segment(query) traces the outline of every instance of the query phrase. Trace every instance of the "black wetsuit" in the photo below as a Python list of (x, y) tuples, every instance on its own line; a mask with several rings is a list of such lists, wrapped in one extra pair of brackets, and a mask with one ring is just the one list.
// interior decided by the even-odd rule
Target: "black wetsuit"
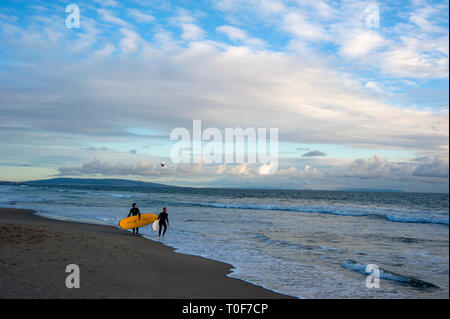
[[(128, 216), (129, 218), (131, 215), (134, 216), (139, 215), (139, 219), (141, 216), (141, 214), (138, 208), (131, 208), (129, 213)], [(138, 228), (133, 228), (133, 233), (139, 234), (138, 233)]]
[[(163, 226), (164, 228), (163, 234), (163, 237), (167, 229), (167, 225), (169, 223), (168, 214), (164, 212), (161, 212), (158, 217), (159, 223), (159, 236), (161, 236), (161, 231)], [(167, 220), (167, 224), (166, 223)]]

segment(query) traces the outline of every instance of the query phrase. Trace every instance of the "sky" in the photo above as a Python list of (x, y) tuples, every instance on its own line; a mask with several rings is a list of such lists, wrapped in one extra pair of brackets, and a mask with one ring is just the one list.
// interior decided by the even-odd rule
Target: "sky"
[[(208, 0), (202, 1), (130, 0), (40, 1), (2, 0), (0, 6), (0, 180), (17, 181), (61, 177), (94, 178), (123, 178), (186, 186), (243, 187), (314, 189), (374, 188), (422, 192), (448, 192), (449, 182), (449, 62), (449, 1), (404, 1)], [(278, 128), (278, 168), (273, 174), (261, 174), (262, 163), (173, 163), (169, 153), (176, 142), (169, 139), (171, 131), (179, 126), (192, 132), (193, 120), (201, 120), (202, 128)], [(68, 28), (66, 6), (74, 3), (80, 10), (80, 28)]]

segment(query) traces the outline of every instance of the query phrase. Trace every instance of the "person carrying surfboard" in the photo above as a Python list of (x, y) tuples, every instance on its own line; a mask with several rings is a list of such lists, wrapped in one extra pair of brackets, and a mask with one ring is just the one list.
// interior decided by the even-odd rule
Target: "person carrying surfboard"
[[(165, 206), (163, 209), (163, 212), (160, 213), (158, 217), (159, 223), (159, 235), (161, 238), (161, 232), (163, 226), (164, 228), (164, 230), (162, 236), (163, 238), (165, 234), (168, 226), (169, 225), (170, 225), (168, 217), (167, 209)], [(167, 225), (166, 223), (167, 221)]]
[[(129, 213), (127, 217), (134, 216), (138, 215), (139, 217), (139, 221), (141, 218), (141, 214), (139, 210), (136, 206), (136, 203), (133, 203)], [(139, 228), (133, 228), (133, 234), (138, 235), (139, 235)]]

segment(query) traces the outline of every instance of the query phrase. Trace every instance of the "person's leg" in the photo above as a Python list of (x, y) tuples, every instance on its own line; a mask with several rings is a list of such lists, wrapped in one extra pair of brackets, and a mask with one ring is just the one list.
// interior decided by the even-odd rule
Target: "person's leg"
[(139, 228), (136, 228), (136, 235), (140, 234), (139, 233)]
[(133, 229), (133, 234), (137, 233), (136, 232), (136, 229), (134, 227)]
[(159, 226), (159, 237), (161, 237), (161, 233), (162, 225), (161, 223)]
[(166, 224), (162, 225), (164, 226), (163, 236), (162, 234), (163, 238), (165, 234), (167, 229), (167, 225)]

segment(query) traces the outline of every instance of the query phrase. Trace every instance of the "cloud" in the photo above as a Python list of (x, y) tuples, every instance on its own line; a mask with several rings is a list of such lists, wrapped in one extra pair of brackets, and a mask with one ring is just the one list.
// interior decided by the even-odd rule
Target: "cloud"
[(182, 178), (187, 176), (204, 177), (213, 177), (248, 178), (260, 175), (269, 175), (271, 169), (268, 165), (252, 164), (245, 163), (237, 164), (206, 164), (202, 163), (196, 164), (175, 164), (168, 162), (164, 168), (161, 168), (160, 163), (149, 160), (144, 160), (132, 162), (112, 162), (95, 159), (80, 166), (62, 167), (58, 168), (59, 175), (64, 176), (102, 175), (105, 176), (134, 176), (147, 177), (170, 176), (178, 177)]
[(96, 159), (90, 162), (86, 163), (79, 167), (65, 167), (59, 168), (60, 175), (68, 176), (91, 175), (101, 174), (106, 176), (110, 175), (139, 175), (144, 176), (148, 175), (152, 176), (160, 172), (156, 171), (157, 165), (151, 162), (143, 162), (131, 164), (114, 163), (110, 163), (106, 161), (101, 161)]
[(440, 12), (448, 11), (448, 3), (437, 3), (431, 4), (420, 1), (411, 3), (412, 11), (406, 11), (404, 16), (409, 16), (409, 20), (399, 22), (389, 25), (385, 22), (385, 16), (391, 8), (384, 8), (380, 5), (381, 22), (380, 27), (375, 29), (367, 28), (364, 22), (367, 14), (364, 9), (367, 4), (363, 2), (347, 2), (342, 9), (340, 21), (332, 22), (331, 31), (334, 35), (334, 42), (340, 46), (340, 53), (358, 63), (363, 64), (365, 69), (374, 68), (381, 70), (383, 74), (395, 77), (405, 77), (419, 79), (448, 78), (448, 30), (437, 24), (441, 23), (448, 24), (448, 18), (442, 22), (442, 14), (435, 15)]
[(94, 2), (106, 7), (116, 7), (120, 4), (117, 1), (113, 0), (93, 0)]
[(198, 40), (204, 37), (205, 33), (201, 28), (196, 25), (192, 23), (186, 23), (181, 25), (182, 31), (181, 37), (185, 40)]
[(409, 162), (391, 162), (380, 156), (376, 155), (369, 158), (360, 158), (348, 164), (341, 164), (337, 166), (314, 167), (314, 164), (294, 167), (285, 164), (273, 174), (267, 174), (270, 169), (267, 165), (251, 164), (246, 163), (238, 164), (174, 164), (169, 161), (166, 167), (161, 168), (159, 161), (144, 160), (131, 162), (103, 161), (96, 159), (79, 166), (67, 166), (58, 168), (59, 176), (79, 176), (138, 177), (145, 180), (149, 178), (156, 181), (161, 181), (171, 184), (198, 185), (199, 180), (203, 181), (201, 185), (237, 187), (248, 186), (269, 187), (322, 189), (330, 189), (342, 187), (371, 188), (392, 188), (410, 191), (445, 192), (448, 187), (448, 159), (443, 158), (431, 160), (425, 172), (423, 163)]
[[(294, 167), (280, 169), (277, 175), (285, 174), (292, 177), (313, 178), (318, 184), (321, 181), (327, 181), (335, 184), (341, 181), (353, 181), (352, 184), (364, 187), (368, 181), (378, 181), (380, 182), (379, 186), (390, 185), (395, 182), (401, 189), (408, 189), (413, 185), (423, 183), (429, 187), (434, 184), (437, 185), (443, 185), (442, 192), (448, 184), (448, 175), (449, 165), (448, 158), (438, 157), (424, 160), (407, 162), (392, 162), (378, 155), (367, 158), (359, 158), (350, 163), (319, 168), (313, 168), (308, 164), (302, 169)], [(367, 181), (359, 184), (357, 180)]]
[(146, 23), (153, 22), (155, 19), (155, 17), (151, 15), (144, 13), (137, 9), (128, 9), (127, 11), (130, 16), (135, 20), (138, 22), (142, 23)]
[(107, 43), (103, 48), (96, 51), (95, 54), (99, 56), (107, 56), (113, 53), (116, 49), (114, 45), (110, 43)]
[(379, 48), (386, 44), (386, 41), (377, 33), (373, 31), (365, 31), (354, 34), (350, 37), (344, 41), (340, 51), (342, 54), (352, 58), (366, 55)]
[(356, 160), (349, 166), (342, 169), (338, 169), (337, 172), (331, 172), (331, 175), (335, 173), (335, 176), (346, 177), (371, 178), (394, 178), (395, 176), (403, 178), (412, 174), (413, 169), (413, 165), (407, 165), (399, 163), (391, 162), (385, 159), (378, 155), (374, 155), (373, 157), (369, 158), (361, 158)]
[(379, 61), (383, 71), (388, 74), (392, 74), (397, 76), (413, 78), (448, 78), (448, 69), (449, 65), (448, 58), (448, 35), (441, 37), (432, 39), (411, 37), (403, 36), (400, 42), (390, 46), (388, 50), (381, 52), (374, 58)]
[[(376, 147), (442, 152), (442, 147), (448, 144), (448, 114), (425, 109), (400, 108), (381, 101), (367, 93), (362, 83), (350, 75), (338, 71), (313, 56), (303, 58), (267, 50), (254, 52), (241, 47), (217, 44), (210, 41), (199, 41), (188, 47), (182, 47), (174, 40), (168, 40), (170, 45), (160, 48), (152, 47), (135, 31), (121, 27), (119, 48), (124, 54), (135, 53), (135, 59), (126, 61), (122, 56), (112, 56), (107, 60), (89, 64), (89, 55), (75, 64), (63, 59), (53, 59), (53, 52), (71, 48), (66, 41), (52, 43), (53, 50), (46, 49), (35, 55), (41, 70), (15, 64), (10, 66), (14, 74), (22, 74), (21, 78), (11, 77), (8, 93), (0, 96), (3, 119), (10, 123), (21, 123), (37, 129), (63, 133), (115, 135), (125, 133), (131, 118), (139, 126), (154, 126), (165, 133), (178, 126), (191, 127), (192, 119), (199, 118), (215, 127), (261, 127), (279, 127), (282, 141), (308, 143), (340, 144), (358, 147)], [(35, 83), (48, 83), (37, 90), (31, 90), (25, 97), (21, 92), (27, 88), (23, 78), (35, 79)], [(35, 45), (20, 41), (24, 52)], [(71, 91), (61, 91), (60, 87), (71, 87)], [(102, 116), (92, 117), (93, 112)], [(62, 72), (50, 72), (55, 68)]]
[(5, 162), (1, 161), (0, 164), (0, 166), (13, 167), (30, 167), (31, 165), (27, 163), (8, 162)]
[(442, 21), (440, 16), (441, 12), (448, 9), (448, 2), (438, 3), (432, 4), (432, 5), (425, 2), (416, 2), (420, 5), (411, 12), (409, 14), (409, 20), (416, 25), (425, 32), (430, 33), (437, 33), (448, 32), (448, 30), (438, 25), (441, 22), (449, 22), (447, 21)]
[(139, 46), (144, 42), (138, 33), (135, 32), (131, 30), (125, 28), (121, 28), (120, 31), (123, 36), (122, 40), (120, 42), (120, 47), (123, 53), (132, 53), (139, 49)]
[(149, 160), (144, 160), (136, 162), (127, 162), (129, 163), (103, 161), (96, 159), (79, 166), (67, 167), (62, 167), (58, 169), (59, 175), (64, 176), (102, 175), (105, 176), (136, 176), (147, 177), (170, 176), (194, 176), (209, 175), (215, 171), (210, 166), (206, 168), (203, 164), (182, 164), (172, 165), (168, 164), (167, 167), (162, 168), (160, 164)]
[(312, 151), (306, 153), (301, 156), (306, 157), (314, 157), (321, 156), (325, 156), (327, 155), (323, 152), (316, 150)]
[(216, 31), (219, 32), (226, 34), (231, 40), (243, 40), (247, 38), (247, 35), (245, 31), (241, 29), (231, 26), (224, 25), (216, 28)]
[[(165, 18), (147, 28), (143, 23), (152, 22), (147, 10), (131, 9), (122, 17), (114, 6), (123, 8), (118, 2), (104, 2), (99, 11), (85, 10), (80, 30), (65, 30), (63, 17), (49, 12), (47, 16), (13, 13), (18, 16), (0, 15), (0, 39), (3, 43), (1, 76), (9, 81), (0, 85), (0, 109), (3, 121), (12, 127), (1, 129), (0, 148), (9, 163), (14, 155), (24, 163), (31, 152), (52, 167), (71, 166), (79, 171), (92, 153), (78, 151), (87, 145), (121, 145), (122, 151), (97, 153), (104, 168), (117, 165), (124, 173), (132, 164), (116, 164), (127, 159), (131, 145), (146, 145), (148, 137), (130, 133), (130, 126), (156, 129), (166, 135), (175, 127), (191, 128), (193, 119), (201, 119), (204, 124), (221, 129), (228, 127), (279, 128), (280, 143), (300, 145), (337, 145), (379, 152), (401, 151), (409, 157), (428, 157), (417, 161), (391, 162), (382, 158), (363, 158), (350, 167), (345, 156), (336, 159), (336, 168), (330, 158), (311, 157), (299, 159), (311, 166), (281, 167), (277, 179), (287, 181), (294, 172), (307, 180), (323, 180), (323, 186), (341, 180), (368, 181), (383, 180), (401, 182), (402, 178), (420, 183), (444, 180), (448, 147), (448, 88), (431, 91), (437, 78), (437, 87), (448, 78), (448, 29), (448, 18), (442, 13), (449, 4), (415, 1), (401, 11), (386, 3), (381, 8), (382, 17), (380, 29), (369, 29), (365, 24), (367, 2), (354, 1), (330, 2), (227, 0), (214, 3), (222, 19), (216, 29), (209, 27), (209, 17), (217, 13), (176, 9), (171, 4), (164, 7)], [(267, 167), (247, 165), (238, 167), (216, 166), (211, 175), (230, 176), (234, 173), (258, 179)], [(180, 166), (179, 170), (208, 172), (206, 166), (198, 166), (194, 169)], [(385, 19), (399, 13), (403, 15), (387, 24)], [(151, 149), (159, 153), (168, 144), (161, 140), (162, 146)], [(261, 43), (253, 35), (261, 35), (269, 44)], [(415, 83), (416, 87), (405, 90), (405, 82)], [(163, 2), (153, 3), (150, 9), (161, 8)]]
[(260, 39), (251, 37), (249, 37), (247, 33), (243, 30), (236, 27), (231, 26), (227, 25), (223, 25), (216, 28), (216, 32), (222, 33), (226, 35), (230, 40), (235, 41), (240, 41), (246, 45), (257, 47), (262, 47), (266, 45), (265, 42)]
[(364, 87), (368, 89), (372, 90), (379, 93), (383, 92), (383, 90), (377, 82), (371, 81), (369, 81), (365, 83)]
[(305, 2), (301, 0), (297, 0), (298, 3), (303, 4), (310, 6), (315, 9), (315, 13), (316, 12), (322, 17), (326, 18), (330, 18), (334, 16), (338, 13), (338, 10), (337, 10), (328, 4), (324, 1), (317, 1)]
[(125, 27), (130, 28), (131, 25), (126, 21), (114, 15), (112, 11), (105, 9), (97, 9), (98, 14), (100, 15), (103, 21), (117, 25)]
[(388, 181), (417, 182), (436, 182), (448, 184), (448, 175), (449, 165), (448, 158), (438, 157), (424, 161), (416, 162), (391, 162), (377, 154), (370, 158), (362, 158), (355, 160), (350, 166), (335, 167), (326, 171), (324, 176), (332, 178), (348, 178), (371, 179), (376, 179)]
[(47, 7), (40, 5), (28, 5), (30, 6), (26, 6), (35, 11), (47, 11), (48, 9)]
[(436, 158), (430, 160), (426, 159), (414, 170), (413, 175), (423, 177), (436, 177), (449, 178), (449, 159), (447, 158), (436, 157)]
[(282, 19), (282, 29), (291, 33), (300, 38), (303, 38), (309, 40), (324, 40), (329, 39), (329, 35), (320, 25), (310, 22), (302, 13), (298, 12), (288, 12), (283, 15)]
[(106, 151), (110, 149), (106, 147), (98, 147), (100, 148), (90, 146), (90, 147), (85, 148), (85, 150), (90, 151)]

